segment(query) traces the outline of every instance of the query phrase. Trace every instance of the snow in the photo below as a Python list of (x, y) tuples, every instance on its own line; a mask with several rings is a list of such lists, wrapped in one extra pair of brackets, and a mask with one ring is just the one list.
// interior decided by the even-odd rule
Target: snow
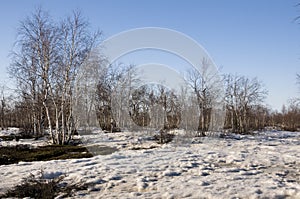
[[(0, 138), (0, 147), (3, 146), (11, 146), (23, 145), (27, 145), (31, 147), (35, 147), (48, 145), (49, 143), (49, 141), (44, 137), (37, 139), (36, 141), (35, 138), (29, 139), (18, 139), (18, 141), (17, 142), (15, 138), (13, 141), (6, 141)], [(19, 128), (10, 127), (8, 128), (0, 131), (0, 137), (3, 136), (16, 136), (20, 134), (20, 132)]]
[(4, 129), (6, 130), (1, 130), (0, 132), (0, 136), (4, 136), (15, 135), (19, 133), (19, 128), (9, 127), (11, 128)]
[[(42, 170), (47, 178), (56, 177), (60, 175), (66, 175), (64, 182), (68, 183), (72, 182), (89, 184), (89, 189), (79, 192), (73, 197), (88, 198), (211, 198), (283, 198), (288, 196), (292, 198), (300, 198), (300, 132), (268, 132), (251, 135), (229, 136), (225, 138), (210, 137), (184, 140), (182, 137), (171, 143), (160, 146), (153, 144), (150, 133), (122, 133), (106, 134), (97, 132), (83, 137), (87, 140), (93, 141), (91, 145), (99, 144), (117, 148), (120, 150), (109, 155), (100, 155), (90, 158), (66, 160), (57, 160), (41, 162), (21, 162), (17, 164), (0, 166), (0, 193), (20, 183), (22, 178), (27, 177), (30, 173), (37, 174)], [(131, 150), (133, 146), (147, 148), (151, 145), (158, 148), (135, 150)]]

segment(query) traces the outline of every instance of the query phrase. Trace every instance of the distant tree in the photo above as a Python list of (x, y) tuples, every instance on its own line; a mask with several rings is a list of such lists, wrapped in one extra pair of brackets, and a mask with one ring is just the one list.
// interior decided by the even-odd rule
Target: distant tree
[(133, 91), (130, 98), (129, 105), (129, 114), (134, 123), (139, 126), (145, 127), (150, 125), (151, 118), (150, 113), (151, 105), (151, 101), (149, 97), (150, 92), (148, 87), (146, 86), (142, 86), (137, 89), (133, 90)]
[(80, 68), (77, 75), (75, 83), (74, 100), (73, 104), (74, 118), (76, 121), (77, 128), (82, 127), (89, 127), (93, 126), (94, 127), (98, 125), (96, 113), (96, 107), (97, 101), (96, 103), (97, 86), (99, 79), (104, 78), (103, 73), (106, 62), (104, 58), (100, 55), (101, 54), (94, 49), (89, 55), (83, 64)]
[(127, 66), (123, 64), (114, 65), (110, 64), (109, 66), (106, 65), (102, 68), (100, 77), (97, 82), (96, 99), (96, 110), (97, 116), (100, 126), (103, 130), (112, 131), (119, 131), (119, 128), (116, 126), (124, 126), (128, 125), (128, 112), (125, 111), (128, 110), (124, 107), (129, 107), (129, 99), (133, 84), (136, 80), (136, 75), (133, 69), (133, 66)]
[(7, 104), (6, 106), (7, 101), (4, 93), (4, 86), (1, 86), (0, 89), (0, 126), (3, 131), (6, 126), (5, 123), (6, 116), (5, 111)]
[(296, 74), (297, 82), (297, 83), (299, 87), (299, 91), (300, 89), (300, 74)]
[[(255, 111), (255, 107), (259, 107), (259, 106), (263, 101), (267, 94), (266, 90), (263, 86), (261, 82), (257, 80), (257, 78), (250, 79), (244, 76), (238, 76), (236, 75), (234, 76), (230, 74), (225, 76), (224, 80), (226, 91), (225, 98), (227, 111), (226, 118), (226, 126), (231, 127), (233, 132), (238, 133), (247, 133), (250, 129), (250, 118), (251, 112)], [(255, 112), (254, 117), (258, 114)]]
[(299, 131), (300, 127), (300, 103), (298, 99), (299, 98), (289, 99), (288, 105), (284, 105), (282, 106), (282, 110), (279, 112), (276, 111), (276, 112), (269, 113), (269, 115), (268, 120), (269, 118), (268, 125), (280, 130), (293, 131)]
[(206, 132), (210, 129), (212, 120), (211, 122), (212, 111), (215, 101), (218, 97), (222, 88), (218, 87), (221, 80), (219, 80), (217, 76), (218, 74), (214, 71), (210, 69), (210, 64), (207, 59), (203, 59), (200, 68), (202, 70), (194, 69), (189, 71), (185, 78), (186, 83), (193, 91), (198, 109), (198, 116), (199, 114), (198, 123), (198, 129), (199, 135), (204, 136)]
[(152, 85), (144, 85), (137, 88), (133, 90), (129, 102), (129, 113), (131, 118), (136, 125), (145, 127), (146, 126), (150, 128), (166, 130), (174, 129), (179, 127), (181, 120), (181, 105), (177, 97), (174, 92), (169, 90), (163, 86), (154, 84)]
[[(3, 130), (8, 128), (9, 127), (13, 127), (18, 125), (18, 123), (16, 123), (15, 110), (14, 106), (17, 99), (13, 92), (11, 93), (9, 88), (5, 85), (0, 85), (0, 131), (1, 129)], [(26, 114), (24, 114), (24, 117), (26, 117)]]
[(249, 112), (249, 129), (259, 130), (263, 130), (266, 126), (270, 126), (269, 121), (270, 110), (265, 106), (261, 104), (256, 105), (252, 106)]
[(159, 89), (158, 103), (163, 109), (164, 129), (172, 129), (179, 128), (181, 121), (181, 104), (177, 96), (174, 91), (168, 91), (162, 86), (160, 86)]
[(283, 112), (283, 121), (284, 121), (281, 126), (282, 128), (282, 129), (290, 131), (297, 131), (300, 127), (300, 103), (298, 98), (294, 98), (294, 99), (289, 100), (289, 104), (285, 112)]

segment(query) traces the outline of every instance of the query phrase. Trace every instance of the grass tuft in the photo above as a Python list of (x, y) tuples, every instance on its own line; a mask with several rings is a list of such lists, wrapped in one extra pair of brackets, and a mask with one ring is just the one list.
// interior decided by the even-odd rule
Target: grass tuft
[(12, 198), (10, 197), (19, 198), (25, 198), (25, 197), (45, 199), (50, 199), (54, 198), (58, 196), (65, 197), (72, 197), (72, 193), (74, 193), (74, 191), (85, 190), (89, 187), (88, 186), (83, 184), (74, 184), (76, 183), (70, 184), (62, 183), (63, 179), (67, 176), (63, 175), (60, 175), (56, 177), (49, 179), (45, 177), (43, 170), (42, 169), (38, 175), (35, 175), (31, 174), (26, 178), (24, 178), (20, 184), (9, 190), (4, 194), (0, 196), (0, 198)]

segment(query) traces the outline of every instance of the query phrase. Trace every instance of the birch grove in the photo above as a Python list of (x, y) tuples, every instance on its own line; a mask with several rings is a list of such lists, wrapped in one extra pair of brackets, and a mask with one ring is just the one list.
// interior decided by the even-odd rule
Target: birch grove
[(59, 22), (54, 22), (46, 12), (38, 8), (35, 13), (21, 22), (18, 34), (18, 39), (16, 43), (16, 49), (13, 54), (13, 62), (10, 67), (10, 72), (16, 79), (18, 83), (18, 87), (24, 97), (30, 101), (33, 109), (33, 128), (35, 133), (42, 133), (45, 128), (45, 121), (47, 121), (48, 130), (51, 136), (52, 142), (56, 144), (65, 144), (69, 142), (72, 134), (75, 130), (75, 122), (73, 114), (72, 105), (74, 98), (74, 84), (78, 69), (84, 61), (91, 50), (96, 44), (99, 33), (91, 34), (88, 28), (88, 22), (84, 20), (79, 12), (73, 12), (72, 15)]

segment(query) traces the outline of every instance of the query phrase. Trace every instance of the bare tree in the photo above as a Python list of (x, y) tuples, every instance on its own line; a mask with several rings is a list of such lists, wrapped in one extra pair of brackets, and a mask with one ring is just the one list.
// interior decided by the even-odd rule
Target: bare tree
[(192, 90), (194, 94), (197, 106), (198, 106), (198, 113), (199, 117), (198, 122), (198, 129), (199, 135), (204, 136), (206, 132), (210, 129), (211, 120), (212, 116), (212, 110), (215, 103), (215, 99), (219, 98), (220, 89), (219, 84), (221, 80), (219, 80), (216, 71), (211, 70), (210, 64), (207, 59), (203, 59), (201, 66), (200, 65), (201, 70), (196, 69), (190, 70), (185, 78), (185, 80)]
[(129, 100), (131, 92), (134, 82), (137, 81), (135, 72), (132, 65), (127, 66), (123, 64), (111, 64), (107, 67), (106, 64), (102, 70), (101, 75), (97, 82), (96, 105), (96, 111), (100, 126), (103, 130), (114, 131), (120, 131), (119, 126), (126, 126), (129, 121), (125, 120), (130, 117), (128, 117), (128, 112), (127, 107), (129, 107)]
[[(61, 36), (59, 42), (60, 48), (58, 53), (60, 58), (58, 62), (58, 66), (54, 76), (55, 78), (55, 83), (53, 80), (53, 87), (51, 87), (51, 95), (53, 104), (55, 108), (55, 122), (56, 142), (60, 144), (68, 143), (72, 134), (76, 129), (72, 106), (74, 98), (73, 93), (74, 93), (76, 76), (80, 67), (88, 56), (92, 49), (96, 44), (97, 40), (100, 35), (98, 32), (93, 35), (88, 31), (88, 22), (84, 20), (79, 12), (73, 12), (73, 14), (60, 24), (59, 31)], [(60, 99), (56, 100), (58, 96)]]
[(48, 122), (50, 133), (52, 129), (48, 104), (49, 100), (49, 95), (50, 75), (52, 68), (56, 67), (56, 62), (58, 58), (57, 54), (59, 35), (57, 29), (54, 25), (48, 14), (39, 8), (34, 14), (22, 21), (18, 33), (18, 38), (16, 44), (17, 49), (13, 54), (13, 61), (9, 69), (11, 75), (16, 78), (18, 87), (22, 94), (32, 105), (33, 119), (33, 133), (41, 133), (42, 129), (38, 129), (37, 126), (42, 126), (41, 124), (46, 115), (48, 118)]
[(22, 22), (18, 32), (17, 49), (13, 54), (13, 61), (9, 69), (12, 76), (16, 78), (20, 90), (25, 99), (31, 103), (33, 110), (33, 132), (39, 132), (43, 131), (44, 121), (47, 120), (49, 130), (53, 143), (60, 144), (68, 143), (75, 128), (72, 108), (74, 88), (74, 82), (76, 78), (77, 71), (93, 47), (99, 35), (98, 33), (92, 35), (88, 30), (88, 24), (78, 12), (74, 12), (72, 16), (59, 23), (54, 22), (46, 12), (38, 8), (36, 12)]
[(132, 93), (139, 83), (140, 81), (135, 69), (134, 65), (126, 65), (122, 64), (118, 66), (121, 67), (122, 75), (120, 79), (117, 82), (112, 94), (114, 100), (113, 100), (111, 106), (112, 104), (114, 118), (116, 118), (116, 125), (123, 128), (127, 128), (132, 126), (132, 121), (128, 115), (129, 113), (128, 108), (130, 105), (130, 97)]
[(240, 76), (226, 75), (225, 78), (226, 94), (225, 98), (227, 111), (227, 123), (230, 119), (230, 125), (233, 132), (240, 133), (246, 133), (249, 129), (250, 119), (249, 115), (253, 107), (260, 104), (266, 96), (267, 92), (264, 88), (261, 82), (258, 81), (257, 78), (250, 79), (244, 76)]
[(178, 128), (181, 122), (181, 105), (179, 100), (174, 91), (167, 90), (166, 88), (162, 86), (158, 86), (158, 97), (157, 102), (160, 106), (161, 105), (163, 112), (163, 129), (171, 129)]
[(176, 95), (174, 91), (170, 91), (168, 96), (167, 103), (167, 107), (166, 122), (167, 120), (166, 127), (168, 129), (172, 129), (179, 128), (182, 119), (181, 112), (182, 111), (181, 106), (182, 105), (179, 100), (177, 95)]
[(88, 128), (92, 126), (94, 127), (97, 126), (96, 106), (97, 102), (96, 103), (97, 85), (100, 79), (102, 79), (104, 74), (106, 61), (100, 54), (97, 50), (93, 50), (85, 61), (80, 68), (77, 75), (75, 84), (74, 98), (73, 107), (74, 117), (76, 122), (77, 128), (84, 127)]
[(145, 127), (150, 125), (151, 118), (150, 114), (151, 102), (149, 98), (149, 90), (147, 86), (143, 86), (139, 88), (134, 90), (131, 95), (131, 97), (129, 103), (129, 114), (134, 123), (139, 126)]
[(286, 111), (285, 110), (284, 118), (284, 122), (282, 126), (283, 129), (286, 130), (291, 131), (295, 131), (299, 130), (300, 124), (300, 103), (298, 98), (294, 98), (289, 100), (289, 104)]
[(181, 105), (179, 100), (174, 91), (170, 91), (165, 87), (161, 85), (152, 84), (152, 85), (147, 84), (133, 90), (129, 103), (130, 111), (130, 115), (133, 121), (139, 126), (146, 126), (150, 128), (158, 129), (171, 130), (169, 129), (179, 128), (181, 120)]

